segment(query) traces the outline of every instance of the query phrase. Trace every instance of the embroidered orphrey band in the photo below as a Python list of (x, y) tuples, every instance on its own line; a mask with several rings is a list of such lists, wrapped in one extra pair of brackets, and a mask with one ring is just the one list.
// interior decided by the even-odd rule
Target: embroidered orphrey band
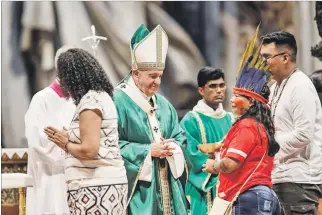
[(160, 162), (158, 162), (159, 170), (160, 181), (161, 189), (161, 196), (163, 208), (163, 214), (166, 215), (171, 215), (171, 205), (170, 194), (170, 190), (168, 178), (168, 164), (169, 163), (165, 162), (165, 166), (163, 168), (160, 164)]
[(212, 206), (212, 201), (213, 203), (211, 196), (211, 190), (207, 192), (207, 212), (210, 213)]

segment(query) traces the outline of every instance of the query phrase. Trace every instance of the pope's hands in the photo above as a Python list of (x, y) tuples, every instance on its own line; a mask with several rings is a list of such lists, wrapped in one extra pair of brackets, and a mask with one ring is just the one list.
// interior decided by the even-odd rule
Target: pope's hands
[(172, 156), (175, 149), (175, 147), (171, 146), (171, 142), (174, 142), (174, 139), (169, 139), (165, 140), (162, 138), (160, 143), (152, 143), (151, 146), (151, 155), (152, 157), (163, 158), (170, 156)]

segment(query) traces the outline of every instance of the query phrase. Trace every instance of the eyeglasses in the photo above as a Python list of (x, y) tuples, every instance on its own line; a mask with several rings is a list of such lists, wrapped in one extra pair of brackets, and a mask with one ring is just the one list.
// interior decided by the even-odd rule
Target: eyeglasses
[(220, 89), (224, 89), (226, 87), (225, 83), (221, 83), (219, 84), (212, 84), (206, 85), (210, 88), (213, 89), (217, 89), (219, 86)]
[(277, 54), (276, 54), (272, 56), (262, 55), (262, 57), (263, 57), (265, 61), (267, 61), (274, 58), (278, 56), (286, 55), (290, 55), (284, 52), (282, 52)]

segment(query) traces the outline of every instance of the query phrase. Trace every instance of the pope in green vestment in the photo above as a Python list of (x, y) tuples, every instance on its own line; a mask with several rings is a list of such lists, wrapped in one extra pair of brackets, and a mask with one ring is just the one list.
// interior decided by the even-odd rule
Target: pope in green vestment
[[(230, 128), (234, 117), (231, 113), (224, 111), (221, 103), (224, 98), (225, 90), (223, 73), (210, 67), (207, 67), (200, 70), (198, 77), (199, 92), (203, 97), (193, 109), (184, 116), (180, 123), (182, 127), (186, 132), (186, 136), (188, 141), (185, 151), (185, 155), (189, 169), (188, 181), (185, 188), (186, 195), (190, 202), (191, 215), (204, 215), (208, 214), (211, 208), (213, 200), (216, 195), (216, 191), (217, 175), (213, 175), (202, 171), (202, 165), (205, 164), (210, 155), (204, 154), (198, 149), (198, 145), (202, 144), (217, 143), (223, 139)], [(216, 110), (209, 105), (214, 103), (217, 107)], [(205, 135), (205, 141), (202, 137), (202, 131)], [(212, 85), (218, 85), (214, 90)], [(219, 87), (221, 83), (223, 87)]]
[(182, 150), (186, 144), (186, 140), (183, 129), (180, 126), (176, 112), (174, 108), (167, 99), (160, 95), (155, 93), (159, 86), (164, 67), (164, 63), (168, 44), (167, 37), (161, 26), (157, 26), (153, 31), (149, 32), (142, 24), (131, 38), (132, 71), (116, 88), (114, 92), (114, 100), (118, 114), (118, 122), (119, 142), (123, 159), (126, 167), (129, 186), (129, 196), (128, 215), (187, 215), (186, 199), (180, 179), (185, 169), (185, 161)]

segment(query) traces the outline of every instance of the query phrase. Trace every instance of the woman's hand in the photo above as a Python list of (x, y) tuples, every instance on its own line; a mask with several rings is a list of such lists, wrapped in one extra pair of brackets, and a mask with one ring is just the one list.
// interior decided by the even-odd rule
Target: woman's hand
[(66, 128), (64, 128), (61, 130), (59, 130), (51, 126), (49, 126), (45, 128), (44, 131), (46, 134), (49, 140), (53, 142), (59, 147), (65, 151), (66, 151), (66, 145), (69, 141), (68, 133), (67, 132)]
[(223, 143), (215, 143), (211, 144), (200, 144), (197, 146), (199, 150), (200, 151), (205, 154), (212, 154), (216, 152), (219, 152), (221, 148), (223, 145)]
[(202, 165), (204, 166), (201, 167), (203, 167), (202, 171), (205, 172), (211, 173), (214, 174), (218, 174), (218, 172), (216, 172), (214, 168), (213, 168), (216, 162), (214, 159), (207, 159), (206, 163)]
[(242, 162), (238, 161), (237, 159), (226, 157), (225, 157), (219, 162), (218, 162), (212, 159), (208, 159), (206, 163), (207, 164), (203, 164), (203, 169), (201, 170), (214, 174), (219, 174), (219, 172), (227, 174), (229, 174), (233, 172), (242, 166)]

